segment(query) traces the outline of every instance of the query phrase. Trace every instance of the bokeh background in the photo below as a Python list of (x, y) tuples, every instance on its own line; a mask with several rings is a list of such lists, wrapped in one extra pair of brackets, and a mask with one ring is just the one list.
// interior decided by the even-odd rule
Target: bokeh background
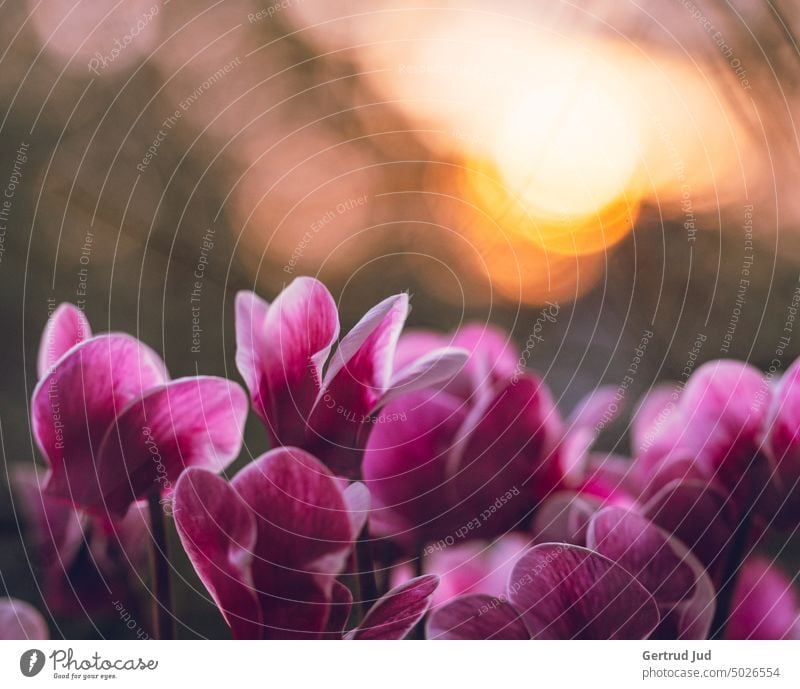
[[(629, 413), (643, 391), (707, 360), (734, 356), (778, 375), (800, 351), (800, 326), (792, 321), (800, 300), (800, 88), (800, 8), (787, 0), (492, 1), (168, 0), (6, 0), (0, 4), (0, 316), (4, 333), (0, 366), (0, 425), (4, 466), (0, 476), (0, 589), (44, 608), (7, 481), (9, 466), (37, 461), (28, 412), (40, 332), (49, 312), (62, 300), (84, 307), (95, 331), (118, 329), (133, 332), (163, 355), (174, 377), (198, 372), (239, 378), (233, 365), (233, 295), (247, 287), (270, 299), (294, 276), (306, 274), (322, 278), (339, 301), (345, 328), (382, 297), (406, 290), (413, 296), (410, 325), (449, 330), (470, 319), (503, 326), (553, 391), (564, 413), (599, 383), (618, 385)], [(180, 586), (181, 636), (226, 632), (184, 562), (177, 564), (190, 586)], [(112, 608), (108, 619), (56, 618), (53, 634), (124, 636), (129, 633)], [(603, 447), (625, 453), (628, 413), (599, 439)], [(249, 423), (243, 463), (268, 447), (257, 423)], [(797, 542), (775, 543), (790, 567), (798, 568)]]

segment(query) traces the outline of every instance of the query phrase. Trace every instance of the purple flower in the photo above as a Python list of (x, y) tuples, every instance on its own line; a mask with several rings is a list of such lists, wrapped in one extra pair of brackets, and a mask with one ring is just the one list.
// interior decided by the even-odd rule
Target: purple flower
[(39, 612), (30, 604), (14, 598), (0, 598), (0, 640), (48, 640), (49, 632), (46, 622)]
[(170, 381), (162, 360), (148, 347), (129, 335), (113, 333), (91, 336), (86, 320), (77, 308), (65, 304), (55, 311), (44, 331), (39, 358), (41, 378), (34, 391), (31, 404), (34, 436), (50, 467), (45, 484), (45, 493), (101, 515), (123, 516), (131, 505), (153, 490), (168, 492), (185, 467), (198, 466), (221, 470), (238, 455), (242, 440), (241, 434), (247, 410), (246, 397), (240, 387), (222, 378), (199, 376)]
[(332, 355), (332, 349), (339, 336), (339, 318), (334, 300), (323, 284), (312, 278), (302, 277), (293, 280), (270, 305), (251, 292), (240, 292), (236, 299), (237, 366), (249, 389), (254, 409), (264, 422), (274, 446), (282, 445), (302, 447), (319, 458), (338, 475), (354, 478), (359, 477), (363, 448), (370, 430), (378, 419), (376, 413), (398, 395), (428, 387), (450, 379), (464, 364), (466, 353), (446, 347), (429, 350), (397, 367), (394, 362), (397, 341), (408, 314), (408, 295), (400, 294), (386, 299), (371, 309), (339, 343)]
[[(535, 375), (516, 373), (517, 357), (510, 353), (506, 338), (498, 331), (471, 325), (456, 332), (449, 341), (471, 352), (467, 365), (441, 391), (419, 391), (404, 395), (384, 407), (384, 421), (375, 425), (367, 443), (363, 468), (365, 480), (374, 499), (371, 523), (377, 532), (406, 541), (444, 541), (449, 545), (467, 538), (488, 539), (512, 529), (524, 527), (538, 501), (555, 489), (563, 479), (562, 458), (558, 448), (563, 434), (562, 424), (546, 386)], [(401, 339), (397, 357), (404, 359), (447, 340), (429, 333), (413, 333)]]
[[(309, 639), (342, 637), (352, 602), (352, 595), (336, 578), (342, 573), (352, 550), (355, 536), (363, 521), (360, 489), (347, 488), (318, 460), (299, 448), (281, 447), (268, 452), (239, 472), (230, 483), (204, 469), (188, 469), (178, 482), (175, 499), (175, 520), (184, 548), (236, 638)], [(396, 589), (377, 601), (358, 628), (347, 634), (349, 638), (401, 638), (426, 611), (438, 578), (422, 577)]]

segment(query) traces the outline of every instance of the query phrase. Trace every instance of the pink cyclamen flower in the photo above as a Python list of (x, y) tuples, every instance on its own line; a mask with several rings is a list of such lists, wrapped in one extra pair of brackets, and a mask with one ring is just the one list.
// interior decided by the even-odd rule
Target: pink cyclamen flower
[(114, 520), (78, 511), (70, 503), (43, 493), (41, 479), (33, 468), (20, 466), (12, 472), (12, 487), (19, 503), (26, 528), (26, 541), (30, 545), (32, 560), (41, 574), (43, 595), (49, 609), (55, 614), (70, 615), (110, 612), (113, 599), (125, 599), (129, 594), (133, 570), (145, 574), (147, 567), (146, 537), (149, 530), (144, 509), (136, 508), (130, 510), (122, 520)]
[(751, 514), (775, 528), (789, 528), (800, 523), (800, 399), (800, 360), (794, 363), (778, 381), (774, 382), (753, 367), (739, 362), (722, 360), (706, 363), (695, 371), (682, 392), (670, 395), (661, 387), (640, 407), (633, 433), (637, 462), (636, 468), (644, 491), (652, 493), (664, 486), (665, 478), (704, 481), (728, 496), (738, 519)]
[(274, 445), (290, 445), (304, 448), (319, 458), (338, 475), (354, 478), (359, 477), (363, 447), (370, 430), (379, 419), (378, 411), (398, 395), (449, 380), (464, 364), (466, 353), (451, 347), (430, 350), (398, 367), (393, 364), (396, 344), (409, 311), (408, 294), (400, 294), (386, 299), (373, 307), (339, 343), (332, 355), (332, 348), (339, 336), (339, 320), (335, 302), (326, 287), (314, 278), (303, 277), (293, 280), (270, 305), (252, 292), (239, 292), (236, 301), (237, 366), (249, 389), (254, 409), (264, 422)]
[[(236, 638), (307, 639), (342, 638), (352, 602), (350, 592), (335, 579), (342, 573), (364, 518), (349, 503), (361, 503), (360, 491), (344, 486), (320, 461), (299, 448), (283, 447), (272, 450), (251, 463), (228, 482), (204, 469), (188, 469), (178, 482), (175, 499), (175, 518), (180, 538), (194, 566)], [(401, 638), (425, 612), (438, 580), (434, 577), (424, 577), (407, 583), (376, 602), (360, 627), (347, 635), (351, 638)]]
[(47, 640), (49, 636), (49, 630), (43, 617), (33, 606), (26, 602), (12, 598), (0, 598), (0, 640)]
[[(506, 593), (493, 596), (482, 594), (462, 596), (436, 609), (428, 623), (431, 638), (663, 638), (702, 639), (708, 636), (714, 613), (714, 588), (699, 561), (679, 542), (633, 510), (612, 506), (597, 510), (588, 516), (580, 543), (548, 542), (529, 548), (517, 559), (508, 581)], [(566, 509), (575, 509), (574, 503), (562, 503)]]
[(50, 467), (44, 492), (99, 514), (122, 518), (131, 504), (156, 489), (168, 493), (185, 467), (196, 466), (222, 470), (238, 455), (242, 441), (242, 430), (247, 411), (246, 396), (239, 386), (221, 378), (203, 376), (169, 380), (163, 361), (151, 349), (130, 335), (111, 333), (92, 336), (81, 312), (71, 305), (61, 305), (45, 327), (39, 354), (40, 378), (31, 400), (34, 436)]
[[(402, 540), (458, 542), (468, 538), (490, 539), (509, 530), (524, 528), (537, 502), (557, 487), (563, 478), (558, 448), (564, 430), (546, 385), (534, 375), (516, 371), (517, 359), (508, 348), (508, 336), (484, 326), (469, 325), (457, 332), (450, 341), (470, 351), (468, 365), (441, 391), (417, 391), (397, 398), (386, 406), (384, 421), (375, 425), (367, 443), (364, 461), (364, 476), (374, 500), (371, 522), (376, 531)], [(412, 333), (401, 339), (398, 356), (407, 357), (445, 340), (431, 333)]]

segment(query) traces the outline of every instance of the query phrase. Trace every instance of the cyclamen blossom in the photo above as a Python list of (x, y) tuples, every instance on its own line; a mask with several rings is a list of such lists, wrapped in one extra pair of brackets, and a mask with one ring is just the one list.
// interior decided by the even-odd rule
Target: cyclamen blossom
[[(344, 569), (363, 521), (360, 509), (352, 509), (349, 503), (360, 504), (361, 498), (357, 483), (347, 489), (321, 462), (300, 448), (274, 448), (244, 468), (229, 483), (204, 469), (188, 469), (179, 481), (175, 498), (175, 520), (184, 548), (231, 629), (234, 638), (342, 638), (352, 603), (352, 595), (336, 578)], [(402, 638), (425, 613), (438, 581), (437, 577), (423, 577), (407, 583), (378, 600), (357, 629), (347, 633), (348, 638)]]
[(398, 395), (428, 387), (450, 379), (464, 364), (467, 353), (449, 346), (427, 351), (400, 366), (393, 365), (396, 344), (409, 310), (408, 294), (400, 294), (387, 298), (372, 308), (340, 342), (331, 355), (332, 348), (339, 336), (339, 320), (335, 302), (326, 287), (314, 278), (302, 277), (293, 280), (270, 305), (252, 292), (239, 292), (236, 301), (237, 366), (249, 389), (254, 410), (264, 422), (274, 446), (282, 445), (302, 447), (316, 456), (338, 475), (356, 479), (360, 474), (362, 452), (369, 432), (378, 419), (377, 412)]
[(39, 358), (41, 378), (34, 391), (31, 404), (34, 436), (49, 465), (44, 492), (98, 514), (121, 518), (132, 504), (154, 490), (169, 491), (185, 467), (200, 466), (221, 470), (238, 455), (242, 441), (242, 431), (247, 409), (246, 398), (240, 387), (222, 378), (203, 376), (169, 380), (163, 361), (148, 347), (129, 335), (112, 333), (92, 336), (81, 312), (70, 305), (63, 305), (55, 311), (44, 331)]
[[(366, 445), (363, 474), (375, 502), (371, 522), (376, 532), (402, 541), (433, 542), (442, 541), (449, 545), (467, 538), (487, 539), (514, 529), (525, 528), (538, 503), (560, 487), (586, 442), (582, 432), (591, 415), (565, 426), (543, 381), (531, 373), (518, 370), (518, 358), (509, 344), (510, 336), (495, 328), (474, 324), (459, 329), (449, 341), (471, 352), (467, 365), (440, 391), (420, 391), (401, 396), (386, 406), (386, 421), (375, 426)], [(444, 336), (426, 332), (413, 332), (399, 340), (398, 357), (402, 360), (447, 341)], [(403, 423), (392, 423), (393, 418), (403, 418)]]
[(431, 638), (547, 638), (554, 639), (673, 638), (706, 639), (714, 611), (713, 589), (702, 567), (684, 546), (634, 512), (619, 507), (609, 507), (596, 512), (589, 521), (585, 544), (545, 543), (529, 548), (518, 557), (509, 576), (506, 591), (493, 595), (473, 594), (456, 598), (436, 609), (427, 623)]

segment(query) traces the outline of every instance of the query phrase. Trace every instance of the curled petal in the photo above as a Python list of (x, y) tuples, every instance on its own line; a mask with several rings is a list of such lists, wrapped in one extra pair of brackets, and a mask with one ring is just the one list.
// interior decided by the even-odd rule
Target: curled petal
[(352, 532), (355, 538), (360, 534), (368, 518), (371, 504), (371, 498), (369, 490), (363, 482), (355, 482), (346, 487), (343, 494), (348, 507), (352, 525)]
[(72, 348), (37, 385), (32, 396), (32, 419), (34, 436), (51, 466), (45, 490), (54, 496), (73, 501), (76, 505), (92, 507), (98, 504), (95, 458), (103, 438), (117, 416), (133, 401), (142, 397), (146, 390), (165, 383), (167, 376), (163, 363), (152, 350), (137, 340), (126, 335), (111, 334), (94, 337)]
[(376, 601), (358, 627), (347, 636), (356, 640), (399, 640), (404, 638), (422, 618), (429, 608), (433, 594), (438, 586), (439, 578), (434, 575), (423, 575), (407, 582), (393, 589)]
[(254, 516), (234, 490), (226, 481), (209, 471), (191, 467), (182, 474), (175, 491), (174, 510), (175, 523), (181, 542), (201, 580), (210, 593), (232, 631), (234, 638), (260, 638), (262, 634), (262, 617), (250, 576), (250, 564), (256, 541), (256, 528)]
[(533, 638), (542, 639), (645, 639), (656, 628), (660, 620), (659, 611), (654, 598), (633, 576), (620, 566), (596, 552), (576, 546), (552, 543), (534, 546), (521, 557), (511, 574), (508, 587), (508, 601), (520, 612)]
[(440, 640), (527, 640), (532, 638), (517, 610), (502, 598), (483, 594), (474, 594), (455, 599), (433, 610), (428, 620), (426, 628), (426, 638)]
[(42, 335), (38, 354), (37, 371), (40, 378), (68, 351), (77, 344), (91, 337), (91, 329), (87, 319), (82, 310), (69, 303), (61, 303), (49, 318)]
[(442, 348), (427, 353), (394, 374), (386, 391), (376, 404), (376, 408), (383, 406), (392, 400), (405, 394), (415, 391), (433, 387), (439, 384), (452, 379), (463, 367), (467, 360), (467, 352), (461, 349), (453, 348)]
[(100, 446), (97, 463), (98, 503), (86, 506), (123, 516), (131, 503), (144, 497), (151, 489), (170, 490), (186, 467), (199, 467), (219, 472), (238, 456), (242, 443), (242, 432), (247, 412), (247, 398), (239, 386), (223, 378), (209, 377), (193, 377), (176, 380), (150, 391), (141, 398), (130, 403), (119, 415), (109, 429)]
[(404, 293), (386, 299), (371, 309), (342, 340), (332, 356), (310, 420), (307, 447), (338, 475), (355, 479), (359, 474), (362, 451), (372, 419), (372, 412), (389, 386), (397, 341), (408, 313), (408, 295)]
[(352, 594), (349, 589), (338, 581), (335, 581), (332, 588), (331, 593), (330, 613), (327, 624), (324, 638), (333, 639), (339, 639), (343, 638), (345, 628), (351, 612), (353, 600)]

